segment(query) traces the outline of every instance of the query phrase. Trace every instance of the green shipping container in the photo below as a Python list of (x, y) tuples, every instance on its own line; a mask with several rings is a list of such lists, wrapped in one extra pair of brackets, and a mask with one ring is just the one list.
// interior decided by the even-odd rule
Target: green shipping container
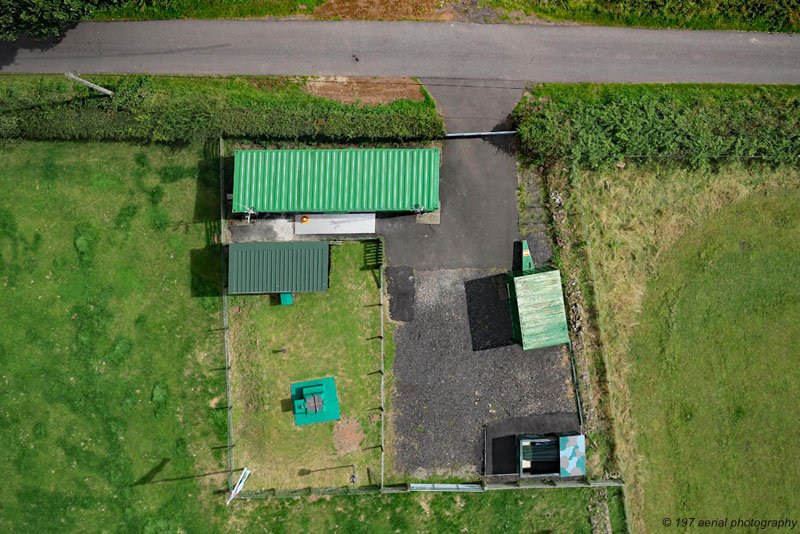
[(235, 152), (234, 175), (233, 212), (324, 212), (434, 211), (439, 208), (439, 177), (440, 151), (436, 149), (321, 149), (317, 150), (240, 150)]
[(525, 350), (548, 347), (568, 343), (569, 339), (560, 273), (558, 269), (530, 274), (508, 273), (507, 279), (513, 327), (515, 338)]
[(326, 291), (328, 287), (329, 255), (329, 244), (325, 242), (269, 242), (265, 243), (238, 243), (229, 245), (228, 272), (228, 293), (235, 294), (288, 293)]

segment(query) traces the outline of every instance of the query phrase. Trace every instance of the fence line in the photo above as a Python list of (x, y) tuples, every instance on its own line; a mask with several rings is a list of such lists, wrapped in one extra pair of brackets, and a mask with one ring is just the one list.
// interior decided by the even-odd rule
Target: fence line
[(385, 486), (381, 487), (377, 485), (352, 487), (350, 486), (319, 488), (310, 487), (293, 490), (280, 490), (274, 489), (258, 491), (243, 491), (239, 494), (239, 498), (248, 499), (272, 499), (305, 497), (315, 495), (372, 495), (422, 492), (463, 493), (483, 493), (491, 491), (517, 490), (564, 489), (610, 487), (624, 487), (624, 483), (619, 480), (521, 480), (512, 482), (491, 484), (485, 482), (461, 484), (418, 484), (414, 483)]
[(384, 363), (385, 359), (384, 354), (385, 345), (384, 340), (384, 317), (385, 313), (384, 304), (384, 246), (383, 238), (378, 239), (379, 255), (379, 292), (380, 304), (379, 308), (380, 312), (380, 343), (381, 349), (380, 366), (381, 384), (380, 388), (381, 394), (381, 462), (380, 487), (384, 488), (385, 464), (385, 367)]
[(228, 470), (228, 481), (229, 491), (233, 490), (234, 483), (233, 476), (235, 463), (233, 446), (234, 442), (231, 397), (230, 363), (229, 350), (227, 288), (225, 282), (226, 263), (225, 254), (225, 249), (222, 243), (224, 241), (225, 215), (224, 164), (224, 145), (223, 138), (219, 137), (219, 170), (220, 192), (220, 249), (222, 296), (225, 366), (226, 380), (227, 412), (228, 437), (227, 442)]

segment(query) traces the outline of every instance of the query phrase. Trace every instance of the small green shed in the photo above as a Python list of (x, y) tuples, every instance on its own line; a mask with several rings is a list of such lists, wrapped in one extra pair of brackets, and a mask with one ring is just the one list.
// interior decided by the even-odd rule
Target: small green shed
[(542, 348), (569, 343), (569, 338), (560, 272), (556, 269), (544, 269), (534, 270), (527, 244), (523, 241), (523, 271), (509, 272), (506, 276), (513, 330), (515, 340), (522, 345), (523, 350)]
[(234, 182), (232, 211), (236, 213), (256, 212), (269, 213), (296, 212), (314, 213), (337, 212), (433, 211), (439, 208), (439, 177), (440, 149), (316, 149), (312, 150), (236, 150), (234, 157)]
[(329, 265), (329, 244), (325, 242), (267, 242), (263, 243), (234, 243), (229, 246), (228, 267), (228, 294), (236, 294), (293, 293), (326, 291), (328, 287)]

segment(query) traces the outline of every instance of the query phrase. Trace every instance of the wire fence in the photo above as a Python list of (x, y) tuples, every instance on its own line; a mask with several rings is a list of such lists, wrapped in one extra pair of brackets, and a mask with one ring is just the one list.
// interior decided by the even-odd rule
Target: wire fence
[(248, 499), (275, 499), (313, 496), (360, 495), (372, 495), (423, 492), (460, 493), (483, 493), (491, 491), (514, 490), (533, 490), (613, 487), (624, 487), (624, 483), (619, 480), (522, 480), (500, 483), (491, 483), (483, 482), (450, 484), (442, 483), (417, 483), (399, 484), (387, 486), (350, 486), (319, 488), (306, 488), (291, 490), (281, 490), (273, 489), (258, 491), (244, 491), (239, 494), (239, 498)]
[(384, 318), (386, 311), (384, 308), (384, 257), (383, 240), (381, 237), (378, 241), (379, 250), (379, 295), (380, 301), (379, 305), (380, 313), (380, 344), (381, 348), (380, 361), (380, 375), (381, 379), (380, 390), (381, 428), (381, 444), (380, 442), (381, 457), (380, 487), (384, 488), (385, 466), (385, 363)]
[[(220, 246), (221, 275), (223, 314), (224, 347), (226, 382), (227, 412), (227, 425), (228, 429), (227, 437), (228, 483), (229, 492), (233, 490), (234, 484), (234, 468), (235, 464), (234, 451), (234, 437), (231, 398), (229, 335), (227, 288), (225, 283), (226, 263), (224, 246)], [(226, 212), (225, 208), (224, 153), (224, 142), (222, 137), (219, 137), (219, 171), (220, 193), (220, 245), (224, 242)]]

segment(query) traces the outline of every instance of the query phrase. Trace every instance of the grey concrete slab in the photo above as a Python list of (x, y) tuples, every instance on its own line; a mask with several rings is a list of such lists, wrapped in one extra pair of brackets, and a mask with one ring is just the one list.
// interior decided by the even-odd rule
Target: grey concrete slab
[(739, 32), (652, 30), (582, 26), (559, 27), (491, 24), (345, 21), (176, 20), (132, 22), (85, 22), (68, 31), (59, 42), (37, 43), (25, 42), (0, 45), (0, 66), (7, 72), (115, 72), (393, 76), (405, 76), (546, 81), (767, 83), (800, 83), (800, 35)]

